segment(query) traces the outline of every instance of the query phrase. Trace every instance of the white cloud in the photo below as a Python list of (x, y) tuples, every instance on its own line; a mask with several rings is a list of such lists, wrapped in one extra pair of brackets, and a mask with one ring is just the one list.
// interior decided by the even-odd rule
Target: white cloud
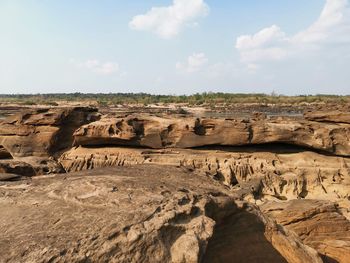
[(194, 26), (198, 24), (194, 20), (197, 18), (206, 16), (209, 12), (209, 8), (207, 4), (202, 0), (174, 0), (172, 5), (167, 7), (154, 7), (149, 11), (145, 14), (134, 16), (129, 25), (131, 29), (145, 31), (150, 31), (154, 33), (163, 38), (168, 39), (174, 37), (180, 33), (183, 28), (187, 25)]
[(253, 35), (244, 35), (237, 38), (236, 43), (236, 49), (240, 52), (241, 60), (251, 66), (264, 61), (274, 61), (283, 59), (300, 53), (305, 50), (309, 52), (320, 49), (330, 44), (345, 43), (350, 43), (350, 22), (349, 20), (350, 14), (348, 6), (348, 0), (327, 0), (320, 16), (310, 27), (294, 35), (289, 36), (276, 25), (266, 28)]
[[(80, 62), (75, 60), (76, 59), (71, 59), (70, 62), (79, 68), (86, 69), (87, 69), (95, 73), (102, 75), (110, 75), (120, 73), (120, 70), (119, 64), (114, 62), (100, 62), (99, 60), (95, 59), (90, 59), (84, 62)], [(125, 74), (123, 73), (121, 73), (121, 74)]]
[(288, 44), (288, 40), (285, 34), (278, 26), (274, 25), (260, 31), (254, 35), (245, 35), (238, 37), (236, 43), (236, 47), (240, 52), (242, 61), (247, 62), (253, 62), (257, 60), (272, 59), (274, 60), (284, 58), (286, 55), (286, 51), (284, 47), (285, 44)]
[(208, 63), (208, 59), (204, 53), (194, 53), (193, 55), (189, 56), (186, 62), (184, 63), (179, 63), (181, 62), (176, 63), (176, 69), (187, 72), (187, 73), (191, 73), (199, 71)]
[(309, 28), (295, 35), (292, 40), (293, 42), (302, 43), (315, 43), (323, 41), (337, 41), (342, 38), (341, 34), (346, 32), (340, 32), (344, 30), (344, 29), (348, 31), (346, 33), (350, 34), (349, 25), (350, 27), (349, 18), (350, 12), (348, 6), (348, 0), (327, 0), (327, 1), (318, 20), (312, 24)]

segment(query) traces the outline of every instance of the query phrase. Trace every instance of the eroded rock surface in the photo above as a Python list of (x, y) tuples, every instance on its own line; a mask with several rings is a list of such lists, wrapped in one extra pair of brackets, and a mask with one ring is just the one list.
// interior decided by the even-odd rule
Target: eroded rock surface
[(336, 205), (328, 201), (316, 200), (293, 200), (286, 203), (270, 202), (262, 205), (262, 211), (276, 219), (277, 223), (298, 234), (305, 244), (314, 248), (322, 255), (325, 262), (349, 262), (350, 258), (350, 221), (343, 216)]
[[(77, 147), (61, 155), (60, 162), (67, 172), (91, 169), (101, 167), (146, 164), (181, 166), (190, 169), (199, 171), (225, 184), (241, 195), (255, 195), (260, 198), (276, 198), (282, 200), (301, 198), (326, 198), (333, 200), (348, 199), (350, 186), (350, 159), (332, 156), (327, 156), (317, 153), (306, 151), (292, 153), (272, 152), (243, 152), (244, 148), (234, 148), (222, 150), (203, 150), (183, 149), (151, 150), (132, 148), (109, 147), (99, 148), (91, 148)], [(249, 148), (245, 150), (254, 151)], [(238, 150), (242, 152), (234, 152)]]
[(92, 108), (52, 108), (34, 110), (10, 117), (0, 122), (0, 207), (0, 262), (218, 262), (283, 262), (296, 263), (313, 262), (348, 263), (350, 256), (350, 142), (348, 112), (306, 112), (303, 117), (273, 117), (255, 112), (251, 118), (220, 119), (181, 117), (162, 117), (140, 114), (115, 118), (99, 116)]
[(74, 133), (75, 145), (89, 146), (104, 145), (112, 145), (139, 146), (153, 148), (189, 148), (212, 145), (233, 146), (241, 145), (275, 143), (282, 143), (296, 145), (324, 151), (338, 155), (350, 156), (350, 124), (338, 123), (325, 123), (281, 117), (266, 119), (226, 119), (162, 118), (148, 115), (132, 116), (133, 115), (122, 118), (105, 118), (99, 121), (83, 126)]
[(346, 112), (337, 110), (338, 111), (309, 111), (304, 113), (305, 120), (306, 119), (311, 121), (324, 122), (345, 123), (350, 123), (350, 112)]
[(32, 176), (48, 174), (63, 173), (64, 171), (63, 167), (57, 161), (52, 158), (34, 157), (21, 157), (16, 159), (4, 160), (0, 160), (0, 173), (11, 173), (16, 174), (22, 176), (32, 177)]
[(49, 156), (72, 145), (73, 138), (72, 137), (73, 132), (80, 126), (96, 119), (94, 116), (96, 109), (75, 107), (76, 108), (58, 108), (36, 109), (29, 111), (25, 111), (16, 115), (8, 117), (7, 119), (0, 121), (0, 145), (14, 157), (36, 156), (45, 157)]
[(0, 146), (0, 160), (3, 159), (11, 159), (13, 158), (10, 152), (7, 150), (2, 146)]
[[(5, 262), (161, 262), (200, 262), (208, 252), (215, 257), (215, 249), (208, 250), (208, 242), (215, 247), (217, 240), (213, 237), (218, 230), (216, 226), (222, 226), (230, 217), (242, 214), (251, 216), (254, 229), (256, 223), (260, 231), (255, 237), (247, 236), (248, 240), (252, 240), (261, 253), (266, 253), (267, 257), (259, 257), (260, 262), (270, 262), (269, 258), (275, 258), (274, 262), (286, 262), (285, 257), (294, 258), (291, 262), (322, 262), (314, 249), (305, 245), (295, 236), (288, 233), (271, 221), (266, 222), (253, 212), (259, 213), (256, 208), (238, 204), (230, 196), (230, 192), (206, 176), (178, 168), (153, 166), (147, 166), (110, 168), (66, 175), (36, 178), (30, 181), (10, 183), (0, 186), (0, 230), (2, 234), (0, 241), (0, 258)], [(242, 255), (235, 255), (236, 262), (245, 262), (243, 256), (253, 253), (257, 249), (252, 246), (242, 247)], [(232, 230), (250, 233), (249, 225), (242, 222)]]

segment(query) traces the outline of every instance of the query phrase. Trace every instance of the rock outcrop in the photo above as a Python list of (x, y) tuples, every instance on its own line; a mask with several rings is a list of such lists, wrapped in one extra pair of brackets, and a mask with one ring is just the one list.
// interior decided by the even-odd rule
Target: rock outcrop
[[(251, 259), (261, 262), (322, 262), (316, 251), (310, 247), (303, 244), (299, 238), (271, 220), (262, 218), (258, 209), (253, 206), (238, 203), (230, 196), (230, 192), (204, 175), (196, 174), (179, 168), (152, 166), (108, 168), (81, 173), (49, 177), (39, 177), (25, 183), (17, 182), (0, 186), (0, 229), (2, 233), (0, 241), (0, 258), (5, 262), (175, 262), (219, 262), (220, 257), (234, 256), (236, 262), (246, 262)], [(237, 234), (237, 239), (228, 239), (226, 244), (220, 238), (227, 229), (233, 234)], [(234, 255), (228, 250), (225, 254), (220, 254), (225, 246), (240, 253)], [(243, 240), (246, 245), (238, 247), (238, 242)], [(237, 221), (229, 220), (236, 217)]]
[(13, 158), (9, 151), (8, 151), (2, 146), (0, 146), (0, 160), (3, 159), (11, 159)]
[(304, 113), (304, 118), (311, 121), (335, 123), (345, 123), (350, 124), (350, 112), (346, 112), (337, 110), (338, 111), (309, 111)]
[(38, 175), (54, 174), (59, 173), (63, 173), (64, 171), (63, 167), (57, 161), (52, 158), (34, 157), (20, 157), (20, 158), (5, 160), (0, 160), (0, 173), (4, 173), (17, 174), (15, 175), (30, 177)]
[(269, 215), (277, 221), (277, 223), (284, 226), (291, 231), (295, 232), (303, 241), (307, 245), (314, 248), (323, 256), (324, 262), (349, 262), (350, 258), (350, 221), (345, 218), (339, 211), (337, 205), (328, 201), (314, 200), (293, 200), (286, 203), (268, 202), (261, 206), (264, 213)]
[(174, 263), (227, 262), (349, 263), (350, 253), (350, 124), (348, 112), (306, 112), (303, 117), (273, 117), (255, 112), (251, 118), (221, 119), (217, 118), (163, 117), (142, 114), (117, 117), (100, 116), (94, 108), (64, 108), (34, 109), (0, 121), (0, 262), (170, 262)]
[(58, 108), (36, 109), (29, 111), (25, 111), (17, 115), (11, 116), (4, 120), (0, 121), (0, 145), (6, 149), (6, 151), (10, 153), (12, 157), (18, 157), (33, 156), (46, 157), (66, 148), (71, 147), (73, 139), (72, 135), (75, 130), (82, 125), (95, 120), (96, 109), (76, 107), (74, 108)]
[(282, 143), (288, 145), (295, 145), (331, 153), (337, 155), (350, 156), (350, 124), (340, 123), (325, 123), (282, 117), (266, 119), (225, 119), (165, 118), (143, 115), (145, 116), (128, 116), (124, 118), (105, 118), (99, 121), (88, 124), (78, 129), (74, 134), (74, 145), (91, 146), (118, 145), (157, 148), (189, 148), (214, 145), (229, 146), (262, 144), (275, 143)]
[[(116, 147), (90, 148), (78, 147), (64, 153), (59, 160), (63, 167), (68, 172), (112, 166), (128, 166), (142, 164), (168, 165), (184, 167), (193, 170), (197, 170), (231, 187), (244, 196), (254, 194), (261, 198), (286, 200), (300, 198), (327, 198), (332, 200), (349, 199), (350, 179), (350, 160), (346, 158), (324, 155), (309, 151), (290, 153), (277, 152), (275, 153), (252, 148), (226, 148), (222, 150), (167, 149), (163, 150), (153, 150)], [(254, 191), (250, 191), (253, 186)]]

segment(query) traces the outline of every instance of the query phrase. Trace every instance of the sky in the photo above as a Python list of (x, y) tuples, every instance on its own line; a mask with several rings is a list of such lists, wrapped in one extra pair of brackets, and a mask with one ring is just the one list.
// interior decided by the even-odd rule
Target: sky
[(144, 92), (154, 94), (191, 94), (199, 92), (261, 93), (275, 93), (287, 95), (314, 94), (350, 94), (350, 4), (348, 0), (161, 0), (0, 0), (0, 94), (31, 93), (65, 93), (78, 92), (89, 93)]

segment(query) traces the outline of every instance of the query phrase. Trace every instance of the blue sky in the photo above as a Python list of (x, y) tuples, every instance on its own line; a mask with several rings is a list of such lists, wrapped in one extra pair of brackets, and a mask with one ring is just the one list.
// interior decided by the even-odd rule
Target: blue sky
[(98, 0), (0, 0), (0, 93), (102, 92), (146, 92), (156, 94), (187, 94), (206, 91), (270, 93), (274, 91), (283, 94), (313, 94), (317, 93), (350, 94), (350, 16), (348, 0), (267, 0), (223, 1), (205, 0), (156, 0)]

